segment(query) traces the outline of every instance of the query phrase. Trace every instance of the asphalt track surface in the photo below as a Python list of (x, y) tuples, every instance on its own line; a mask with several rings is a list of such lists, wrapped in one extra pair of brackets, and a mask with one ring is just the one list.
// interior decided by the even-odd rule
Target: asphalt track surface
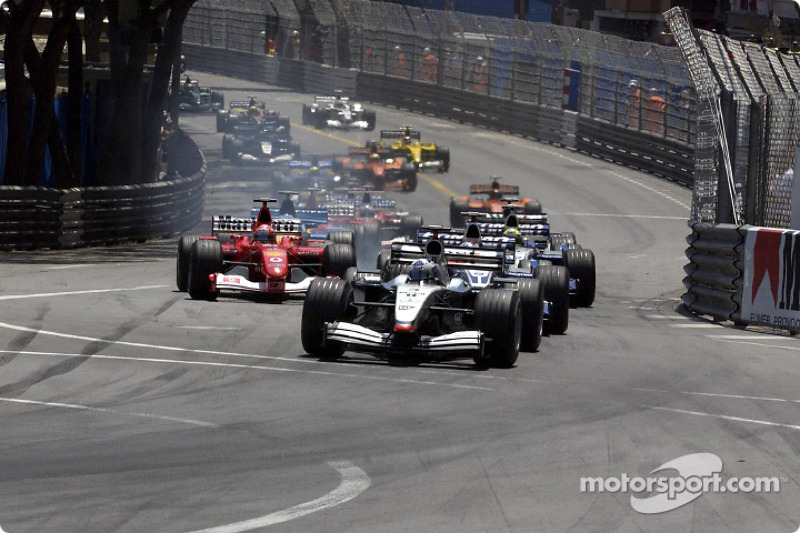
[[(542, 202), (555, 230), (576, 232), (579, 242), (596, 252), (599, 290), (593, 308), (572, 310), (567, 335), (545, 337), (539, 352), (522, 354), (514, 369), (478, 371), (469, 363), (395, 366), (350, 353), (340, 362), (323, 362), (304, 355), (298, 331), (302, 300), (274, 304), (223, 295), (216, 303), (193, 301), (174, 288), (176, 240), (68, 251), (3, 253), (0, 258), (0, 530), (7, 532), (176, 532), (300, 531), (304, 532), (693, 531), (788, 532), (798, 530), (799, 346), (793, 337), (733, 328), (688, 315), (680, 306), (690, 191), (675, 184), (584, 155), (521, 138), (379, 106), (377, 128), (395, 128), (410, 122), (427, 138), (451, 146), (452, 166), (448, 174), (427, 174), (414, 194), (397, 193), (398, 201), (433, 223), (446, 223), (448, 196), (496, 173)], [(705, 493), (669, 513), (643, 514), (632, 509), (631, 492), (582, 492), (581, 477), (644, 477), (670, 460), (696, 453), (716, 454), (723, 462), (722, 478), (778, 477), (779, 493)], [(211, 214), (247, 215), (253, 197), (270, 193), (264, 172), (219, 161), (221, 135), (215, 132), (213, 115), (186, 116), (181, 122), (206, 152), (209, 167), (206, 211), (199, 232), (208, 233)], [(315, 131), (299, 125), (301, 105), (313, 96), (197, 72), (202, 82), (222, 89), (228, 101), (255, 94), (292, 119), (294, 135), (306, 153), (342, 152), (349, 143), (361, 144), (375, 133)]]

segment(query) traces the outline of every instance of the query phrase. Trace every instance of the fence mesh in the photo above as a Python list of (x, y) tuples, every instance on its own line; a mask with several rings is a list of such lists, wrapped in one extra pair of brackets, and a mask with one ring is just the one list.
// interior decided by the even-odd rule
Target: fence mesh
[[(680, 7), (664, 13), (678, 46), (667, 47), (574, 28), (450, 11), (428, 10), (394, 3), (363, 0), (307, 0), (302, 16), (293, 0), (201, 0), (192, 7), (184, 27), (184, 42), (253, 53), (266, 53), (269, 38), (279, 56), (306, 60), (475, 93), (557, 109), (571, 109), (590, 118), (630, 129), (643, 135), (686, 143), (695, 148), (695, 183), (691, 219), (716, 222), (721, 209), (720, 194), (730, 195), (736, 216), (747, 216), (745, 222), (785, 227), (790, 223), (790, 192), (799, 112), (795, 92), (800, 86), (800, 67), (797, 58), (771, 51), (753, 43), (734, 41), (711, 32), (695, 31)], [(729, 142), (719, 142), (724, 134)]]

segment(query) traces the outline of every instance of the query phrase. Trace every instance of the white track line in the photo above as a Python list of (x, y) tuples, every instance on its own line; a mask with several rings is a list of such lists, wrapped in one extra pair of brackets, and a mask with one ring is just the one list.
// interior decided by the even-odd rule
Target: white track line
[(29, 299), (34, 298), (46, 298), (58, 296), (64, 296), (88, 294), (108, 293), (113, 292), (126, 292), (143, 290), (160, 289), (167, 287), (167, 285), (153, 285), (151, 286), (144, 286), (129, 288), (103, 289), (76, 291), (55, 292), (47, 293), (41, 293), (18, 295), (10, 295), (0, 296), (0, 301)]
[(648, 219), (663, 220), (686, 221), (686, 216), (680, 216), (656, 215), (634, 214), (608, 213), (571, 212), (560, 212), (548, 211), (548, 215), (568, 216), (589, 217), (625, 218), (636, 219)]
[(717, 341), (715, 342), (720, 342), (736, 344), (754, 346), (771, 348), (772, 349), (779, 350), (800, 351), (800, 347), (796, 346), (786, 346), (778, 344), (767, 344), (759, 342), (748, 342), (732, 340), (720, 339), (711, 339)]
[(711, 397), (731, 399), (740, 399), (758, 401), (764, 401), (786, 403), (800, 403), (800, 400), (771, 397), (716, 393), (711, 393), (692, 391), (674, 391), (643, 388), (633, 388), (634, 391), (667, 394), (694, 395), (695, 396)]
[(738, 417), (733, 416), (686, 410), (663, 407), (656, 406), (642, 405), (643, 408), (668, 412), (721, 419), (729, 421), (749, 423), (773, 427), (777, 427), (785, 429), (800, 430), (800, 425), (789, 424), (785, 424), (761, 420)]
[(365, 491), (371, 484), (371, 480), (364, 471), (349, 461), (332, 461), (327, 464), (338, 471), (341, 477), (341, 482), (337, 488), (321, 497), (286, 509), (265, 515), (261, 517), (236, 523), (200, 530), (196, 530), (190, 533), (240, 533), (282, 523), (343, 504), (355, 498)]
[(0, 398), (0, 402), (22, 404), (69, 409), (98, 412), (109, 414), (149, 418), (160, 420), (183, 423), (202, 427), (217, 428), (216, 424), (209, 423), (195, 420), (143, 413), (133, 412), (125, 412), (109, 409), (76, 404), (71, 404), (56, 402), (49, 402), (29, 400), (14, 398)]
[[(158, 358), (145, 358), (96, 354), (88, 356), (86, 354), (72, 353), (25, 351), (0, 350), (1, 353), (69, 358), (87, 358), (99, 360), (110, 360), (132, 362), (166, 364), (256, 370), (316, 375), (321, 376), (354, 378), (368, 380), (454, 388), (461, 389), (488, 391), (494, 391), (495, 389), (486, 387), (400, 378), (395, 378), (367, 375), (330, 372), (311, 370), (306, 370), (243, 364), (194, 361)], [(237, 356), (242, 354), (227, 354), (223, 352), (215, 352), (216, 354)], [(184, 350), (190, 352), (194, 350)]]
[(718, 328), (723, 327), (718, 324), (704, 323), (692, 323), (690, 324), (669, 324), (669, 327), (673, 328), (686, 329), (701, 329), (706, 328), (704, 329)]

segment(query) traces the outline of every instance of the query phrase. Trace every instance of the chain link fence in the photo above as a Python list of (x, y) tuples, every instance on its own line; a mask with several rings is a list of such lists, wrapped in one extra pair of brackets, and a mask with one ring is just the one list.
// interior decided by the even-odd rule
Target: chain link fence
[(666, 47), (573, 28), (468, 14), (464, 12), (429, 10), (397, 4), (362, 0), (307, 0), (296, 4), (293, 0), (202, 0), (192, 7), (184, 27), (185, 43), (249, 53), (268, 53), (271, 45), (276, 55), (446, 88), (546, 108), (571, 110), (600, 123), (608, 123), (649, 141), (660, 138), (689, 146), (694, 150), (694, 195), (690, 220), (706, 222), (739, 222), (783, 228), (790, 225), (792, 170), (797, 143), (800, 64), (796, 56), (781, 54), (752, 43), (731, 40), (715, 33), (695, 30), (679, 7), (665, 13), (678, 47)]

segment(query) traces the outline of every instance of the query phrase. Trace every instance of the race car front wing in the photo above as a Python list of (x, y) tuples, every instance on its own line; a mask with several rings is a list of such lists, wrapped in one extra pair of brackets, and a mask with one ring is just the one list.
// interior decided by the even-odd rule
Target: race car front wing
[(399, 342), (397, 334), (377, 332), (356, 324), (345, 322), (325, 323), (325, 336), (326, 340), (336, 341), (348, 344), (351, 350), (372, 353), (391, 353), (401, 351), (423, 352), (427, 353), (434, 352), (444, 355), (456, 355), (461, 354), (470, 355), (474, 353), (483, 354), (484, 344), (483, 334), (479, 331), (471, 330), (457, 332), (435, 336), (421, 335), (417, 343), (409, 346), (406, 342)]

